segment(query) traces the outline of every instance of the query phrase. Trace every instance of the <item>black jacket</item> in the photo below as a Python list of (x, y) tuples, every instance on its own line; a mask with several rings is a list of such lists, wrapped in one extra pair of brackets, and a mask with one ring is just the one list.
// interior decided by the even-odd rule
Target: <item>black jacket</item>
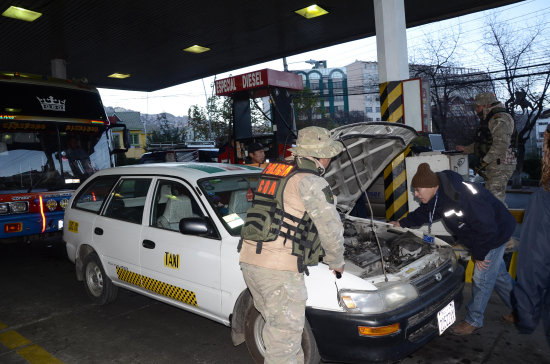
[[(442, 219), (446, 227), (457, 241), (470, 249), (474, 260), (484, 260), (487, 253), (491, 250), (500, 246), (508, 241), (514, 231), (516, 223), (515, 219), (508, 210), (505, 205), (481, 185), (474, 183), (465, 183), (460, 175), (449, 170), (437, 173), (440, 183), (433, 221)], [(429, 222), (429, 215), (433, 210), (436, 198), (434, 197), (426, 204), (422, 204), (414, 211), (400, 221), (402, 227), (417, 227)]]
[(518, 255), (517, 280), (512, 296), (512, 301), (519, 319), (517, 325), (522, 332), (529, 333), (533, 332), (537, 326), (541, 315), (547, 316), (543, 321), (547, 326), (545, 330), (549, 336), (550, 324), (550, 193), (542, 189), (531, 196), (522, 225), (521, 238)]

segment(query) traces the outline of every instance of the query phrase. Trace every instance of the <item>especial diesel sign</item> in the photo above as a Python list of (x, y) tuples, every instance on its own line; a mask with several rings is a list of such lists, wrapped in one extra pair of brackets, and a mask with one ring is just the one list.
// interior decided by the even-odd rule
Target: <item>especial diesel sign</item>
[(216, 96), (227, 96), (234, 93), (254, 89), (263, 89), (269, 87), (276, 87), (294, 90), (300, 90), (303, 88), (302, 77), (296, 74), (288, 72), (282, 72), (269, 69), (265, 69), (256, 71), (215, 81)]

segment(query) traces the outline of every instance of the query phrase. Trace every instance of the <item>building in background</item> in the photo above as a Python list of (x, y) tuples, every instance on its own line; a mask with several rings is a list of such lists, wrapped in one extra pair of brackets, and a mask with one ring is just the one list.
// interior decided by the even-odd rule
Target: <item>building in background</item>
[(313, 69), (292, 71), (302, 77), (304, 86), (306, 87), (319, 97), (319, 111), (311, 115), (311, 120), (317, 120), (325, 118), (330, 118), (335, 121), (344, 120), (349, 114), (348, 86), (347, 82), (346, 67), (328, 68), (326, 61), (315, 61)]
[(381, 121), (380, 102), (379, 90), (378, 67), (377, 62), (373, 62), (355, 61), (345, 67), (347, 75), (348, 87), (349, 107), (350, 117), (354, 119), (359, 119), (363, 118), (363, 121)]

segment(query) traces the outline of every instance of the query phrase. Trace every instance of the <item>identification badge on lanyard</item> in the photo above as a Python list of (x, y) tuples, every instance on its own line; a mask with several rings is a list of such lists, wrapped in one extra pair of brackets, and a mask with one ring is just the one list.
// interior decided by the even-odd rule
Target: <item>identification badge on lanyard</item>
[(428, 243), (431, 244), (435, 243), (434, 242), (434, 236), (432, 234), (428, 234), (424, 233), (423, 236), (423, 240)]
[(431, 234), (431, 228), (433, 220), (434, 214), (435, 216), (435, 211), (438, 199), (438, 192), (440, 191), (437, 191), (435, 196), (435, 200), (433, 210), (429, 215), (429, 219), (428, 234), (424, 233), (423, 236), (423, 241), (424, 241), (430, 244), (434, 244), (434, 235)]

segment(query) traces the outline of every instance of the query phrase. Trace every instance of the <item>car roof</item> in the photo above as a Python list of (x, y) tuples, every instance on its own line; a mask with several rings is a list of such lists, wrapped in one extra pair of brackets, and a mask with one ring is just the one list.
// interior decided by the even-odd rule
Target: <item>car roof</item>
[(122, 174), (127, 175), (158, 175), (180, 177), (184, 178), (189, 181), (196, 181), (205, 178), (210, 178), (220, 176), (247, 174), (255, 173), (260, 174), (262, 169), (257, 167), (242, 165), (236, 165), (220, 163), (175, 162), (169, 163), (140, 164), (116, 167), (103, 170), (96, 173), (96, 175), (118, 175)]

